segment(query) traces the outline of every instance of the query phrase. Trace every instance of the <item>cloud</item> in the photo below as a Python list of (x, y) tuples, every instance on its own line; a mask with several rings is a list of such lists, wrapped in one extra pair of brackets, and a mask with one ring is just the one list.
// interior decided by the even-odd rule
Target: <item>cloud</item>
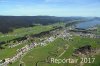
[(0, 4), (1, 3), (9, 2), (7, 0), (0, 0)]
[(65, 2), (67, 0), (45, 0), (45, 2)]
[(45, 0), (45, 2), (50, 3), (66, 3), (66, 4), (70, 3), (73, 4), (71, 3), (78, 4), (79, 3), (80, 4), (87, 3), (87, 4), (91, 3), (95, 3), (99, 2), (100, 4), (100, 0)]

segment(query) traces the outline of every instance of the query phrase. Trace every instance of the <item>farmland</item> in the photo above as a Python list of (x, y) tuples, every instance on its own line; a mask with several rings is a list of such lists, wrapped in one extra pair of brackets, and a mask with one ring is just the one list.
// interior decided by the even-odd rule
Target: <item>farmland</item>
[[(11, 32), (4, 34), (1, 33), (0, 36), (0, 41), (2, 42), (6, 42), (3, 44), (1, 44), (0, 54), (0, 58), (2, 65), (15, 66), (66, 66), (64, 65), (73, 66), (93, 66), (99, 66), (100, 52), (99, 54), (100, 49), (100, 45), (99, 30), (100, 30), (99, 25), (96, 30), (91, 31), (93, 33), (88, 33), (81, 32), (77, 30), (77, 32), (75, 32), (76, 29), (70, 26), (64, 26), (67, 24), (60, 22), (62, 23), (57, 23), (50, 25), (39, 25), (31, 27), (26, 28), (22, 28), (16, 29), (12, 32)], [(77, 63), (53, 63), (51, 62), (51, 58), (60, 59), (64, 59), (64, 58), (68, 59), (69, 58), (78, 59)], [(95, 58), (94, 62), (92, 63), (79, 63), (81, 62), (81, 58), (85, 58), (83, 57), (88, 58)], [(89, 31), (90, 30), (83, 30), (85, 31)]]

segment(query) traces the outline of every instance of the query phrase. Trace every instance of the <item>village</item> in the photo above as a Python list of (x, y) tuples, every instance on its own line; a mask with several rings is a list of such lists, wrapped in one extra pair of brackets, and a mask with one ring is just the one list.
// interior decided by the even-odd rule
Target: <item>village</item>
[[(70, 36), (73, 36), (69, 34), (71, 33), (66, 33), (65, 29), (64, 31), (61, 30), (60, 32), (59, 29), (56, 30), (51, 32), (53, 35), (53, 36), (42, 38), (40, 38), (40, 42), (38, 43), (34, 42), (30, 43), (32, 44), (26, 45), (20, 49), (17, 50), (17, 54), (14, 54), (16, 55), (10, 58), (6, 58), (2, 64), (0, 64), (0, 66), (7, 66), (7, 64), (15, 62), (17, 60), (23, 56), (29, 51), (33, 48), (37, 47), (38, 46), (45, 46), (49, 43), (54, 41), (54, 40), (58, 38), (62, 38), (65, 39), (63, 38), (68, 37), (70, 40)], [(23, 44), (22, 41), (21, 42), (17, 44), (13, 44), (8, 47), (11, 48), (12, 48), (21, 44)], [(26, 42), (25, 39), (24, 42)], [(29, 38), (28, 39), (29, 41)]]
[[(14, 55), (15, 56), (8, 58), (3, 59), (5, 60), (1, 60), (2, 64), (1, 62), (0, 66), (8, 66), (6, 65), (11, 64), (21, 58), (30, 51), (30, 50), (39, 46), (42, 46), (40, 47), (48, 45), (49, 43), (54, 41), (55, 39), (60, 38), (68, 40), (68, 41), (73, 40), (73, 36), (79, 36), (84, 38), (88, 37), (89, 38), (100, 38), (100, 35), (96, 35), (92, 33), (88, 33), (78, 32), (71, 32), (70, 29), (62, 28), (64, 29), (57, 29), (53, 31), (50, 32), (50, 35), (43, 38), (42, 37), (38, 38), (39, 40), (39, 42), (34, 42), (34, 41), (29, 44), (27, 44), (23, 47), (20, 49), (15, 50), (18, 52)], [(9, 48), (12, 48), (22, 44), (25, 43), (31, 39), (35, 39), (29, 36), (27, 39), (27, 40), (20, 41), (18, 44), (18, 42), (15, 44), (11, 44), (10, 43)]]

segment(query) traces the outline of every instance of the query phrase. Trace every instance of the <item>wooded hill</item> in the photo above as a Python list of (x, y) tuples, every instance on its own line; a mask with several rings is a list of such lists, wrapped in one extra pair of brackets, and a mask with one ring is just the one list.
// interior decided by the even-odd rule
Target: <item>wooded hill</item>
[(13, 31), (13, 29), (18, 28), (24, 27), (28, 27), (35, 26), (35, 24), (39, 24), (46, 25), (55, 23), (60, 22), (69, 22), (75, 20), (77, 20), (86, 19), (82, 17), (62, 17), (48, 16), (0, 16), (0, 32), (5, 33), (10, 32), (8, 31)]

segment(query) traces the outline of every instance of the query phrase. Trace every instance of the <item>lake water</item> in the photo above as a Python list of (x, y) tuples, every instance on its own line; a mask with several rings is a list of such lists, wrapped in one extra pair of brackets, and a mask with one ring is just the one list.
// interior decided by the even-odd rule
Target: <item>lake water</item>
[(93, 20), (94, 21), (81, 22), (83, 23), (76, 24), (76, 28), (81, 28), (85, 29), (91, 27), (92, 27), (99, 24), (100, 26), (100, 21), (98, 20)]

